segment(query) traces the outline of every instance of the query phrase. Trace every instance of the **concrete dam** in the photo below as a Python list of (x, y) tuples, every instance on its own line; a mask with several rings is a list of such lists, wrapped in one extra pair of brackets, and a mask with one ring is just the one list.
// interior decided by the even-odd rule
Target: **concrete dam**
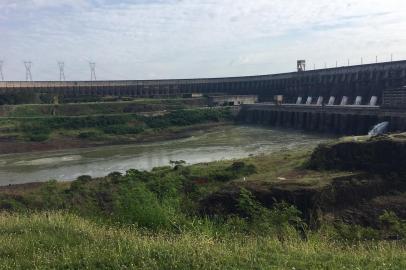
[[(53, 81), (43, 82), (39, 81), (29, 82), (10, 81), (0, 82), (0, 94), (28, 91), (39, 93), (46, 93), (67, 96), (91, 95), (98, 96), (162, 97), (174, 97), (194, 93), (212, 94), (216, 93), (236, 95), (258, 95), (260, 102), (273, 100), (274, 95), (283, 95), (285, 103), (296, 103), (297, 97), (313, 97), (315, 102), (319, 96), (323, 96), (326, 102), (332, 95), (336, 97), (335, 102), (339, 104), (342, 96), (347, 96), (349, 104), (355, 100), (357, 96), (363, 97), (361, 103), (366, 104), (372, 96), (381, 97), (384, 89), (406, 85), (406, 61), (380, 63), (306, 71), (269, 75), (224, 78), (165, 80), (110, 81), (67, 81), (59, 82)], [(378, 105), (382, 101), (378, 99)]]
[(268, 75), (223, 78), (164, 80), (106, 81), (66, 81), (61, 82), (49, 81), (22, 82), (12, 81), (0, 82), (0, 94), (4, 95), (16, 93), (31, 93), (51, 95), (61, 97), (100, 96), (108, 96), (146, 98), (181, 97), (187, 95), (199, 94), (214, 95), (257, 95), (260, 103), (252, 105), (243, 105), (240, 114), (240, 119), (247, 122), (256, 123), (318, 131), (326, 131), (344, 134), (365, 134), (369, 128), (380, 121), (390, 121), (392, 130), (406, 130), (406, 87), (406, 60), (380, 63), (305, 71), (300, 69), (296, 72)]

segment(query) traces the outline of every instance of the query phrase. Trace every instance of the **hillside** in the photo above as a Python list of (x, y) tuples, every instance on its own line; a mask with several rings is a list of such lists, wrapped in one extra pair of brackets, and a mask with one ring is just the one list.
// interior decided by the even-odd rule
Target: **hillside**
[[(4, 268), (25, 268), (33, 262), (39, 268), (99, 268), (192, 269), (404, 269), (406, 265), (406, 229), (404, 175), (402, 171), (389, 176), (375, 171), (333, 169), (315, 169), (315, 156), (321, 155), (323, 147), (341, 147), (345, 140), (315, 149), (298, 149), (244, 159), (186, 166), (183, 161), (174, 161), (172, 166), (157, 168), (150, 172), (130, 170), (124, 174), (112, 173), (105, 177), (93, 179), (83, 175), (73, 182), (51, 182), (0, 187), (0, 207), (3, 211), (0, 226), (3, 250), (0, 254), (0, 266)], [(380, 139), (373, 139), (372, 144)]]

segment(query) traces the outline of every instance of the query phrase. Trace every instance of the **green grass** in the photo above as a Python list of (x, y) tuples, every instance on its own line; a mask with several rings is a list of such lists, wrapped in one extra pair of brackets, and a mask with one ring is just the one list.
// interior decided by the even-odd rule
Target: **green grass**
[[(247, 185), (271, 185), (280, 181), (317, 188), (328, 183), (334, 177), (349, 174), (348, 172), (329, 172), (307, 170), (305, 166), (310, 154), (310, 148), (251, 157), (246, 159), (185, 166), (180, 161), (172, 166), (156, 168), (150, 172), (130, 170), (124, 174), (112, 173), (106, 177), (94, 179), (88, 176), (82, 176), (72, 183), (51, 181), (29, 187), (2, 187), (0, 194), (0, 251), (0, 269), (290, 269), (406, 269), (406, 221), (400, 219), (392, 212), (386, 212), (379, 217), (380, 228), (369, 228), (321, 219), (318, 227), (311, 227), (306, 223), (297, 208), (282, 202), (275, 203), (267, 208), (259, 202), (251, 192), (242, 187), (237, 198), (236, 212), (230, 213), (221, 213), (216, 216), (204, 216), (199, 211), (199, 202), (210, 194), (234, 184)], [(277, 179), (283, 176), (285, 180)]]
[(108, 226), (87, 220), (74, 215), (61, 212), (49, 212), (28, 215), (0, 214), (0, 269), (7, 269), (290, 269), (406, 269), (406, 251), (404, 243), (377, 241), (348, 244), (333, 241), (321, 233), (309, 234), (307, 241), (293, 235), (280, 240), (277, 235), (260, 236), (253, 234), (244, 234), (230, 232), (216, 235), (212, 229), (199, 225), (193, 230), (177, 233), (157, 232), (153, 233), (133, 227)]
[(204, 99), (137, 99), (137, 100), (125, 102), (121, 101), (109, 102), (75, 103), (65, 104), (59, 104), (55, 105), (51, 104), (39, 104), (17, 105), (4, 106), (2, 116), (11, 117), (43, 117), (56, 115), (57, 116), (74, 116), (89, 115), (112, 114), (131, 113), (155, 111), (170, 110), (177, 110), (191, 108), (197, 106), (204, 106), (208, 102)]
[[(148, 116), (132, 113), (72, 116), (39, 117), (39, 118), (26, 117), (22, 118), (6, 118), (0, 119), (0, 137), (8, 137), (12, 136), (23, 141), (45, 141), (49, 139), (74, 137), (76, 139), (84, 139), (96, 141), (105, 140), (114, 142), (117, 141), (130, 141), (137, 138), (137, 135), (142, 133), (151, 134), (155, 133), (160, 134), (164, 130), (170, 133), (173, 128), (225, 121), (231, 121), (232, 117), (231, 113), (228, 109), (220, 108), (214, 108), (210, 109), (194, 109), (170, 111), (164, 114)], [(94, 104), (94, 106), (101, 106), (106, 109), (105, 104)], [(44, 105), (28, 105), (26, 106), (40, 107)]]

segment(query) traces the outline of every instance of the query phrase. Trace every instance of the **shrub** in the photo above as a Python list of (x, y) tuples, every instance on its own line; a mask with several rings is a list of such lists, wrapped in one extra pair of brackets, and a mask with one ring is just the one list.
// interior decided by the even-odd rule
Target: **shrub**
[(92, 177), (88, 175), (83, 175), (78, 177), (77, 178), (77, 179), (71, 183), (70, 190), (72, 191), (76, 191), (83, 190), (83, 188), (86, 184), (92, 180)]
[(30, 141), (34, 141), (38, 142), (47, 140), (48, 139), (51, 132), (51, 130), (45, 125), (41, 122), (25, 122), (27, 123), (22, 123), (20, 127), (21, 131), (26, 134)]
[(84, 132), (80, 132), (78, 136), (78, 138), (83, 139), (88, 139), (97, 138), (99, 135), (99, 133), (94, 131), (86, 131)]
[(228, 167), (224, 169), (217, 170), (210, 173), (209, 178), (215, 181), (226, 182), (244, 176), (248, 176), (252, 174), (256, 173), (256, 168), (254, 165), (250, 164), (248, 165), (243, 162), (234, 162), (233, 164)]
[(0, 209), (2, 210), (6, 210), (11, 212), (16, 211), (24, 210), (25, 209), (25, 205), (22, 203), (13, 198), (0, 198)]
[(402, 239), (406, 237), (406, 222), (399, 219), (397, 215), (393, 212), (389, 211), (384, 211), (384, 213), (379, 217), (381, 229), (382, 229), (384, 238), (397, 239)]
[(124, 186), (121, 188), (115, 202), (114, 210), (115, 218), (121, 222), (126, 223), (133, 224), (151, 229), (166, 228), (170, 227), (170, 218), (165, 208), (161, 206), (156, 195), (147, 188), (145, 184), (141, 182), (137, 182), (137, 183)]
[(49, 181), (44, 183), (41, 188), (38, 194), (33, 194), (31, 198), (30, 199), (31, 203), (34, 208), (51, 209), (58, 209), (64, 206), (64, 200), (63, 196), (60, 192), (58, 184), (59, 183), (55, 180), (51, 180)]
[(340, 223), (336, 224), (334, 229), (329, 232), (334, 235), (332, 236), (339, 239), (339, 240), (353, 242), (357, 241), (356, 242), (360, 241), (369, 240), (379, 239), (380, 235), (379, 231), (369, 227), (363, 227), (359, 225), (355, 225), (355, 224), (352, 225)]
[(110, 134), (120, 135), (131, 134), (136, 134), (140, 133), (144, 131), (144, 128), (141, 126), (136, 126), (136, 127), (124, 125), (114, 125), (112, 126), (108, 126), (103, 129), (104, 132)]
[(35, 142), (42, 142), (48, 140), (49, 136), (49, 133), (31, 133), (33, 134), (29, 134), (29, 140)]
[(280, 238), (289, 237), (292, 233), (296, 234), (298, 229), (304, 230), (307, 227), (301, 217), (301, 212), (294, 206), (283, 202), (274, 204), (272, 209), (268, 209), (258, 202), (249, 190), (241, 188), (238, 203), (238, 207), (240, 214), (250, 222), (250, 230), (260, 234), (276, 233)]
[(115, 183), (119, 182), (122, 178), (123, 177), (122, 173), (118, 172), (113, 172), (109, 173), (107, 177), (110, 179), (111, 179), (112, 182)]

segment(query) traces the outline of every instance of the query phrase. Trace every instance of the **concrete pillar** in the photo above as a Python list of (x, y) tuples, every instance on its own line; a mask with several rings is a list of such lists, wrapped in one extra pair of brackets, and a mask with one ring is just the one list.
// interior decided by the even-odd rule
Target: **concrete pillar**
[(276, 114), (276, 126), (282, 126), (283, 118), (283, 112), (279, 111), (277, 111)]
[(328, 132), (329, 133), (333, 132), (334, 121), (333, 114), (327, 113), (325, 114), (324, 127), (324, 132)]
[(294, 126), (296, 129), (300, 129), (300, 125), (301, 123), (300, 119), (301, 115), (300, 112), (294, 112)]
[(310, 128), (311, 131), (317, 131), (318, 129), (320, 119), (319, 118), (319, 114), (317, 113), (310, 113), (311, 117)]
[(346, 134), (347, 132), (347, 122), (348, 118), (347, 115), (341, 114), (343, 115), (339, 115), (339, 134)]
[(318, 129), (316, 129), (320, 132), (325, 132), (326, 115), (324, 112), (319, 112), (318, 115), (319, 122), (318, 125)]

